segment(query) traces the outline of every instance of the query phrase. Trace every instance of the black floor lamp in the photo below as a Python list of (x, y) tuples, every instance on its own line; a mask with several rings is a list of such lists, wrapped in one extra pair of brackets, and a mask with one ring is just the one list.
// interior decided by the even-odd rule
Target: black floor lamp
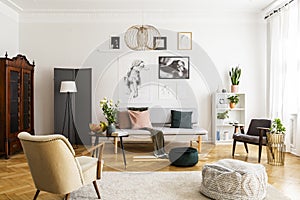
[(79, 144), (78, 143), (77, 139), (78, 135), (78, 132), (74, 121), (72, 105), (72, 101), (71, 94), (77, 92), (76, 84), (75, 81), (63, 81), (61, 82), (60, 93), (67, 93), (66, 101), (65, 106), (64, 118), (63, 123), (62, 134), (63, 134), (67, 123), (67, 136), (70, 142), (71, 142), (71, 130), (73, 131), (75, 138), (75, 145)]

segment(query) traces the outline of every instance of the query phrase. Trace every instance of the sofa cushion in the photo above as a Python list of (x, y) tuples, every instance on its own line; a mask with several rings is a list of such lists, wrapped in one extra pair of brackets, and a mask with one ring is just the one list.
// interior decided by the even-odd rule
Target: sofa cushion
[(148, 110), (148, 107), (129, 107), (126, 109), (130, 110), (135, 111), (144, 111)]
[(138, 129), (148, 127), (148, 128), (152, 128), (152, 125), (150, 119), (150, 115), (148, 110), (140, 112), (141, 111), (137, 111), (129, 110), (128, 111), (130, 118), (132, 126), (131, 128), (134, 129)]
[(118, 111), (117, 115), (117, 119), (118, 127), (121, 129), (130, 129), (132, 125), (131, 126), (131, 122), (128, 111), (127, 110), (125, 111)]
[(192, 128), (192, 112), (183, 111), (171, 110), (171, 128)]

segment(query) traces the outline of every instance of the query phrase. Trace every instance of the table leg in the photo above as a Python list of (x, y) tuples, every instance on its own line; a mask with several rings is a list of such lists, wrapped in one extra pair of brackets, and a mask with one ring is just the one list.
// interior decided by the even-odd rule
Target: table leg
[(117, 154), (118, 142), (118, 137), (114, 137), (114, 153)]
[(125, 168), (126, 170), (126, 159), (125, 154), (124, 147), (122, 139), (122, 137), (120, 137), (120, 142), (122, 150), (124, 163)]

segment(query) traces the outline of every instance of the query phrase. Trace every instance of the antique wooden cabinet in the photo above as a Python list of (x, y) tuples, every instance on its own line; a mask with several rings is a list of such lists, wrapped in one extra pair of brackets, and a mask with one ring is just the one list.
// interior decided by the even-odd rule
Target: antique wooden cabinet
[(32, 64), (22, 55), (18, 55), (12, 59), (8, 58), (6, 53), (5, 58), (0, 58), (0, 155), (5, 155), (7, 159), (8, 157), (14, 153), (22, 150), (21, 144), (17, 137), (18, 133), (22, 131), (26, 131), (34, 135), (34, 114), (33, 93), (34, 67), (34, 63)]

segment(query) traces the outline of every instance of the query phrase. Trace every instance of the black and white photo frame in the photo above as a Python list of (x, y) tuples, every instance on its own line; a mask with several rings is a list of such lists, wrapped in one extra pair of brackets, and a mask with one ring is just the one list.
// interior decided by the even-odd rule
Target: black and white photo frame
[(110, 39), (110, 48), (113, 49), (120, 49), (120, 37), (118, 36), (111, 36)]
[(190, 66), (189, 57), (187, 56), (160, 56), (159, 59), (159, 79), (189, 79), (190, 70)]
[(156, 50), (166, 50), (167, 48), (167, 37), (163, 37), (159, 36), (160, 37), (153, 37), (153, 42), (155, 51)]

